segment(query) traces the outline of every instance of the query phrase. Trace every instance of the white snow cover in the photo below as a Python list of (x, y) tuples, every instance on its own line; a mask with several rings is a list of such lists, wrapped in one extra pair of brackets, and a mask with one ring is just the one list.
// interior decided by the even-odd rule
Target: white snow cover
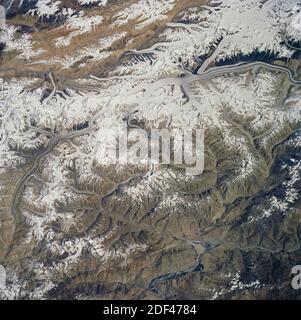
[[(68, 56), (64, 56), (63, 58), (53, 57), (52, 59), (45, 61), (45, 64), (61, 64), (63, 69), (67, 69), (75, 63), (88, 56), (89, 60), (86, 64), (92, 61), (92, 62), (99, 61), (106, 58), (110, 56), (111, 52), (110, 51), (110, 47), (117, 41), (125, 37), (127, 33), (123, 32), (121, 33), (117, 33), (110, 36), (104, 38), (99, 41), (98, 44), (90, 46), (85, 48), (79, 49), (72, 55)], [(66, 45), (65, 38), (64, 38), (62, 43), (57, 43), (58, 46), (62, 45)], [(43, 61), (41, 60), (35, 63), (42, 63)], [(57, 40), (62, 41), (62, 37)]]
[(110, 0), (77, 0), (79, 4), (83, 5), (87, 5), (96, 3), (100, 6), (104, 6), (103, 7), (107, 5), (109, 1)]
[(31, 37), (29, 34), (24, 34), (20, 35), (16, 33), (17, 29), (16, 27), (6, 25), (0, 29), (0, 41), (5, 44), (5, 45), (4, 51), (8, 52), (11, 51), (16, 51), (19, 53), (18, 58), (25, 59), (30, 59), (37, 56), (41, 55), (44, 51), (41, 49), (34, 50), (33, 47), (34, 43), (32, 42)]
[(226, 288), (222, 288), (219, 290), (214, 289), (210, 290), (209, 290), (212, 294), (211, 300), (215, 300), (224, 295), (228, 294), (232, 292), (239, 291), (254, 289), (258, 289), (264, 286), (257, 280), (247, 283), (243, 282), (241, 279), (241, 275), (240, 271), (234, 274), (234, 275), (230, 274), (226, 275), (226, 278), (230, 278), (230, 280), (227, 287)]
[(40, 0), (38, 0), (36, 4), (35, 9), (32, 9), (27, 13), (31, 15), (36, 15), (49, 17), (49, 16), (53, 15), (59, 11), (59, 8), (61, 1)]
[(131, 20), (136, 20), (137, 24), (136, 28), (139, 29), (143, 28), (149, 25), (157, 20), (164, 20), (168, 11), (172, 10), (174, 3), (175, 5), (175, 0), (155, 0), (157, 1), (149, 0), (139, 0), (139, 1), (126, 8), (123, 12), (115, 14), (115, 20), (114, 25), (120, 25), (127, 24)]
[[(73, 38), (79, 35), (90, 32), (91, 30), (95, 30), (96, 26), (101, 24), (103, 20), (103, 17), (98, 15), (94, 16), (84, 16), (84, 11), (80, 11), (77, 15), (72, 15), (67, 21), (66, 26), (67, 30), (71, 30), (73, 32), (71, 32), (65, 37), (61, 37), (57, 39), (56, 40), (56, 44), (55, 42), (56, 47), (61, 47), (70, 45), (71, 42)], [(65, 26), (60, 27), (64, 29)]]

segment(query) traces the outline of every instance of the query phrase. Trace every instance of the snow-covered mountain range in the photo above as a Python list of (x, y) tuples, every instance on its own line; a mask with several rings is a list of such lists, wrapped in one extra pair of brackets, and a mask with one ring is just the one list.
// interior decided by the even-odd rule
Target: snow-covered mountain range
[[(300, 259), (301, 220), (300, 197), (300, 158), (301, 82), (300, 77), (301, 25), (301, 1), (293, 0), (138, 0), (0, 1), (7, 13), (6, 23), (0, 30), (0, 263), (7, 271), (7, 286), (0, 293), (2, 299), (67, 298), (77, 299), (102, 298), (222, 299), (227, 298), (296, 298), (297, 293), (290, 286), (291, 269)], [(184, 168), (175, 166), (103, 165), (105, 148), (122, 128), (134, 129), (132, 123), (146, 131), (153, 129), (203, 129), (205, 133), (205, 170), (200, 176), (186, 176)]]

